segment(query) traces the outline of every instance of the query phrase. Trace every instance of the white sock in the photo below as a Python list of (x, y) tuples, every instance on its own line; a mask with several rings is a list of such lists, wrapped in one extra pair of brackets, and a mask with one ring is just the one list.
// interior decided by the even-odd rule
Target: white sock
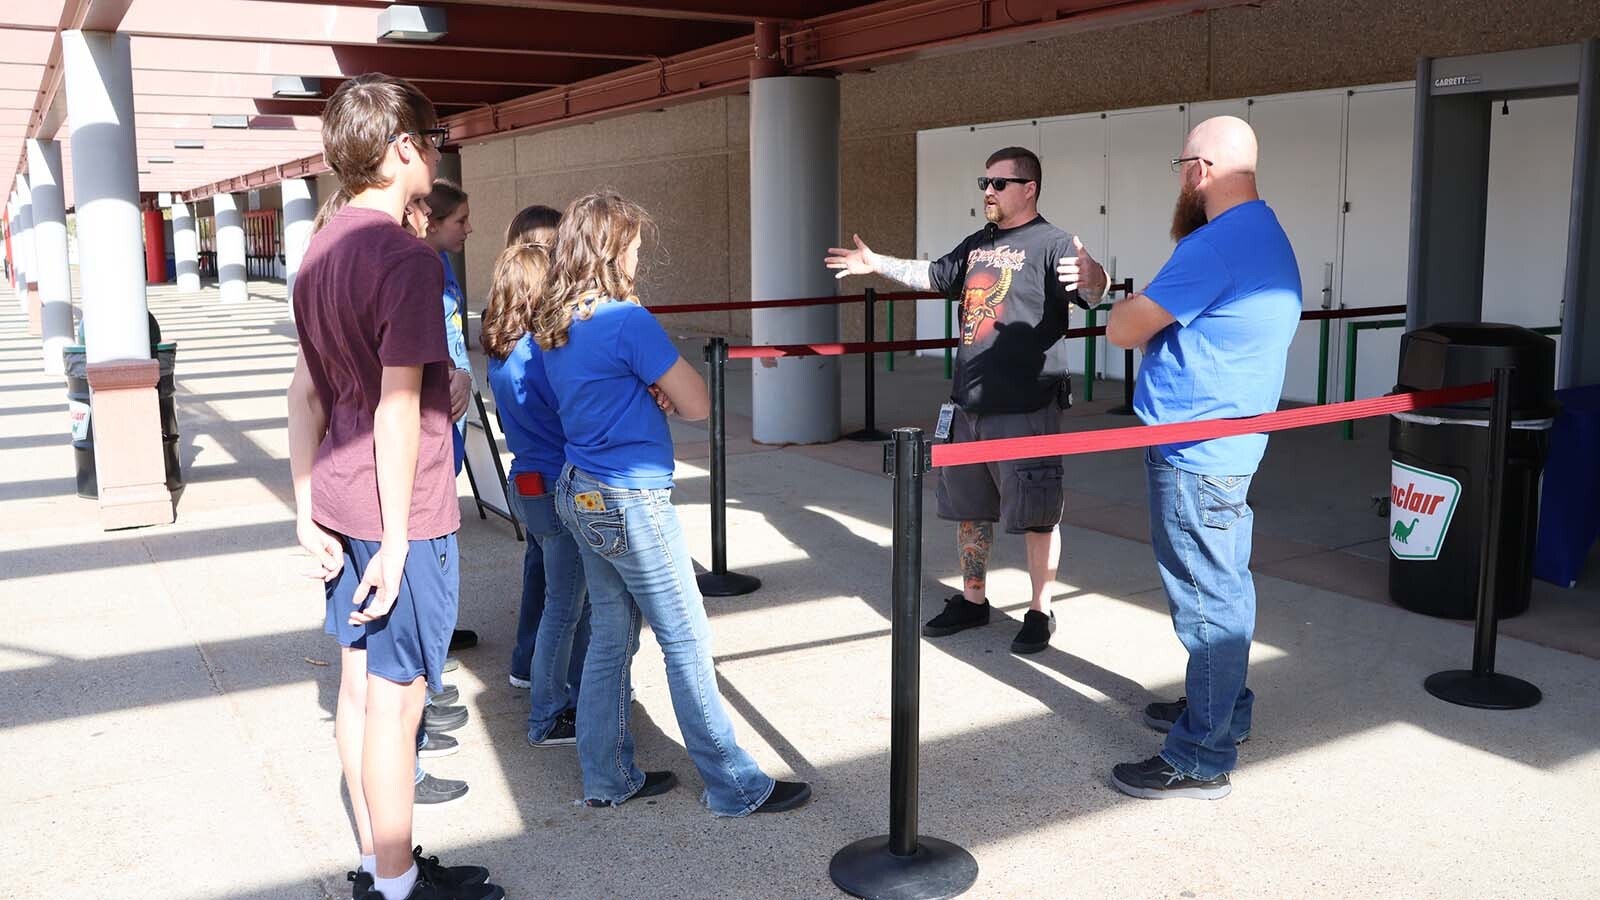
[(376, 856), (375, 855), (361, 855), (358, 871), (363, 871), (375, 877), (376, 869)]
[(410, 894), (418, 879), (418, 869), (414, 863), (403, 875), (392, 878), (384, 878), (374, 875), (375, 879), (374, 887), (387, 900), (405, 900)]

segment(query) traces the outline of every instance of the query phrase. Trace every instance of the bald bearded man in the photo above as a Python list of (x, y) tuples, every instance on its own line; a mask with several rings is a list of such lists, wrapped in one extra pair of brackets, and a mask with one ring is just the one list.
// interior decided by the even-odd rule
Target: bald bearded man
[[(1251, 126), (1235, 117), (1217, 117), (1198, 124), (1171, 165), (1181, 181), (1171, 232), (1177, 244), (1170, 259), (1144, 291), (1112, 306), (1107, 337), (1116, 346), (1145, 348), (1133, 401), (1136, 413), (1147, 424), (1253, 416), (1278, 408), (1287, 354), (1302, 309), (1302, 284), (1292, 247), (1274, 212), (1258, 197), (1256, 183), (1257, 144)], [(1249, 568), (1253, 518), (1246, 496), (1268, 440), (1264, 433), (1150, 447), (1146, 454), (1152, 546), (1168, 597), (1174, 628), (1189, 654), (1184, 698), (1145, 707), (1145, 723), (1168, 734), (1159, 756), (1113, 767), (1112, 786), (1134, 797), (1220, 799), (1231, 791), (1229, 775), (1237, 763), (1237, 746), (1249, 736), (1254, 695), (1245, 683), (1255, 620), (1255, 592)]]

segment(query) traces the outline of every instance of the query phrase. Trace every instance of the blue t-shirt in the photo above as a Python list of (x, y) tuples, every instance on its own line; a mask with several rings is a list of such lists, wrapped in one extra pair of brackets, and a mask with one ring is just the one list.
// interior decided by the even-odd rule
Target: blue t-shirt
[[(1275, 214), (1262, 200), (1255, 200), (1234, 207), (1179, 241), (1170, 259), (1143, 293), (1177, 319), (1148, 342), (1137, 380), (1133, 408), (1148, 425), (1205, 419), (1248, 417), (1276, 410), (1280, 399), (1288, 350), (1302, 311), (1302, 285), (1294, 251)], [(1246, 475), (1255, 473), (1268, 441), (1264, 433), (1161, 446), (1157, 448), (1166, 461), (1179, 469), (1205, 475)]]
[(561, 423), (566, 433), (566, 461), (606, 484), (620, 488), (653, 489), (671, 488), (674, 465), (673, 446), (667, 420), (648, 391), (681, 357), (662, 327), (648, 311), (635, 303), (607, 300), (596, 304), (589, 319), (574, 318), (566, 345), (544, 353), (546, 371), (555, 392)]
[(545, 477), (548, 488), (553, 486), (565, 463), (564, 449), (566, 440), (557, 411), (557, 400), (545, 369), (544, 355), (530, 335), (525, 334), (503, 360), (488, 357), (488, 379), (508, 445), (514, 456), (510, 475), (537, 472)]

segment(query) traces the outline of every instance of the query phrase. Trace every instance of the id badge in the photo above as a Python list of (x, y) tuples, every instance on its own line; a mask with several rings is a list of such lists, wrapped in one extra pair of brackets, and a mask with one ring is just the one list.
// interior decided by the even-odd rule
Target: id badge
[(935, 432), (935, 438), (942, 441), (949, 440), (955, 408), (953, 403), (947, 402), (941, 405)]

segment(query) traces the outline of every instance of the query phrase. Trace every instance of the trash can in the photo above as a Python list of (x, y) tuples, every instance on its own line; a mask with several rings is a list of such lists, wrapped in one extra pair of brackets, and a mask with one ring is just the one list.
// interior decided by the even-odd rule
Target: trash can
[[(1475, 617), (1483, 534), (1487, 524), (1487, 481), (1490, 399), (1392, 416), (1390, 424), (1391, 483), (1389, 527), (1391, 600), (1407, 610), (1445, 618), (1466, 619)], [(1554, 388), (1555, 342), (1520, 326), (1487, 323), (1444, 323), (1410, 332), (1402, 336), (1397, 393), (1489, 382), (1496, 367), (1515, 367), (1511, 404), (1512, 430), (1508, 442), (1497, 595), (1498, 617), (1521, 615), (1529, 606), (1538, 512), (1540, 475), (1548, 451), (1550, 426), (1557, 411)]]
[[(81, 345), (71, 345), (63, 349), (78, 497), (98, 498), (98, 489), (95, 459), (91, 392), (88, 380), (85, 348)], [(175, 343), (157, 343), (152, 346), (152, 355), (160, 365), (157, 391), (167, 489), (173, 492), (179, 491), (184, 485), (178, 446), (179, 433), (175, 404)]]

